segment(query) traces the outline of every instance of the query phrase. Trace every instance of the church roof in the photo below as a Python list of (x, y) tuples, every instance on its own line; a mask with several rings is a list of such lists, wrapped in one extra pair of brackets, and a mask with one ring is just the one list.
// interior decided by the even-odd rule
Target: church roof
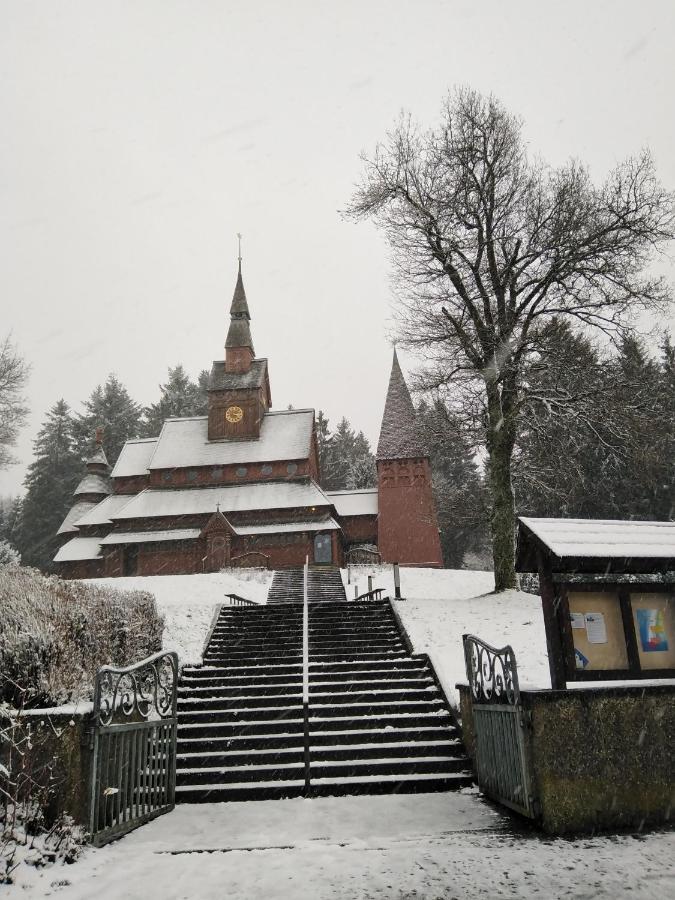
[(134, 543), (157, 542), (197, 539), (201, 533), (201, 529), (197, 528), (189, 528), (187, 529), (180, 529), (158, 530), (138, 532), (128, 532), (114, 531), (99, 540), (102, 546)]
[(60, 527), (57, 532), (57, 535), (69, 533), (76, 533), (78, 529), (76, 523), (79, 519), (98, 505), (96, 501), (88, 500), (77, 500), (66, 515)]
[(142, 439), (128, 440), (125, 444), (112, 471), (112, 477), (127, 477), (140, 476), (148, 474), (148, 467), (156, 446), (158, 438)]
[(177, 419), (167, 419), (164, 424), (152, 459), (149, 464), (150, 470), (219, 465), (244, 464), (304, 459), (310, 455), (314, 414), (312, 410), (283, 410), (266, 413), (261, 421), (260, 438), (249, 440), (228, 440), (208, 441), (208, 417), (200, 417)]
[(134, 495), (116, 494), (112, 494), (97, 504), (91, 504), (89, 511), (83, 511), (80, 517), (74, 522), (78, 528), (82, 527), (112, 524), (112, 520), (117, 512), (133, 499)]
[(378, 491), (376, 487), (372, 489), (348, 490), (325, 492), (327, 496), (334, 506), (338, 515), (343, 516), (369, 515), (373, 516), (378, 514)]
[(209, 391), (222, 390), (253, 389), (260, 388), (264, 383), (267, 367), (267, 359), (262, 358), (253, 360), (247, 372), (227, 372), (225, 368), (225, 362), (221, 360), (214, 360), (209, 378), (208, 387)]
[(377, 459), (400, 459), (429, 456), (428, 450), (417, 426), (415, 412), (410, 395), (399, 364), (395, 349), (376, 456)]
[(78, 536), (73, 538), (61, 547), (54, 558), (54, 562), (69, 562), (96, 559), (100, 558), (101, 554), (100, 537), (86, 537)]
[(90, 458), (86, 462), (86, 466), (103, 466), (108, 467), (108, 461), (102, 445), (98, 444)]
[(244, 317), (250, 320), (250, 315), (240, 266), (233, 296), (230, 312), (231, 316), (236, 317)]
[(81, 480), (74, 492), (74, 496), (85, 494), (98, 494), (104, 496), (110, 494), (111, 490), (108, 478), (100, 474), (94, 473), (87, 473)]
[(137, 495), (114, 516), (115, 521), (131, 519), (204, 514), (214, 512), (218, 503), (223, 513), (277, 509), (329, 507), (330, 503), (323, 491), (312, 481), (294, 482), (272, 482), (202, 488), (170, 489), (146, 489)]

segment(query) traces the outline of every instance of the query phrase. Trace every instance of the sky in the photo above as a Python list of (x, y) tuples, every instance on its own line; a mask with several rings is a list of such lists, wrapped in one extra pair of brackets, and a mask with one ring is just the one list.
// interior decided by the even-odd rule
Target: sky
[[(188, 0), (0, 2), (0, 338), (9, 332), (32, 368), (26, 392), (31, 414), (15, 451), (21, 463), (0, 474), (0, 496), (19, 492), (34, 438), (51, 405), (63, 396), (74, 409), (113, 371), (142, 405), (156, 400), (169, 367), (181, 363), (194, 376), (222, 354), (237, 266), (237, 231), (243, 234), (243, 270), (256, 353), (269, 358), (273, 405), (322, 408), (333, 424), (344, 415), (376, 443), (391, 363), (390, 258), (384, 239), (370, 223), (355, 224), (341, 216), (361, 171), (359, 153), (371, 151), (404, 108), (428, 126), (437, 121), (443, 96), (458, 83), (495, 95), (523, 119), (529, 148), (556, 166), (573, 156), (585, 161), (598, 181), (623, 158), (649, 145), (664, 185), (675, 189), (675, 118), (673, 114), (675, 6), (670, 0), (546, 0), (462, 2), (458, 0), (285, 0)], [(675, 281), (672, 259), (658, 264)], [(404, 356), (402, 362), (409, 372), (415, 361)], [(675, 312), (666, 321), (675, 330)]]

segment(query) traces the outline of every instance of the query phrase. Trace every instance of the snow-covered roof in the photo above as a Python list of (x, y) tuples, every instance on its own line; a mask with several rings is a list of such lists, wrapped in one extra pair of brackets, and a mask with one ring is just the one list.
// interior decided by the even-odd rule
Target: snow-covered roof
[(264, 525), (238, 526), (233, 526), (236, 534), (241, 535), (267, 534), (282, 533), (315, 532), (322, 531), (340, 530), (339, 526), (334, 519), (330, 518), (322, 521), (287, 522), (281, 523), (269, 523)]
[(98, 444), (90, 457), (86, 461), (86, 466), (108, 466), (108, 461), (102, 445)]
[(251, 361), (250, 368), (245, 372), (228, 372), (224, 360), (217, 360), (213, 361), (207, 389), (211, 391), (252, 389), (260, 388), (265, 382), (267, 370), (267, 358), (259, 358)]
[(339, 516), (378, 515), (378, 489), (374, 489), (348, 490), (326, 492), (326, 496), (331, 500)]
[(90, 504), (90, 510), (82, 513), (81, 517), (74, 522), (77, 527), (108, 524), (112, 524), (112, 519), (114, 515), (133, 499), (134, 495), (112, 494), (97, 504)]
[(210, 465), (223, 465), (306, 459), (310, 453), (313, 419), (313, 410), (286, 410), (266, 413), (263, 417), (259, 440), (228, 440), (208, 441), (208, 417), (199, 417), (165, 420), (156, 449), (149, 466), (151, 470)]
[(138, 532), (112, 532), (100, 540), (102, 545), (111, 545), (146, 542), (156, 542), (186, 540), (194, 539), (198, 538), (201, 532), (200, 528), (192, 528), (188, 529), (179, 529)]
[(306, 507), (325, 507), (329, 505), (327, 497), (315, 482), (275, 482), (201, 488), (171, 489), (146, 489), (137, 495), (114, 516), (115, 521), (137, 518), (187, 515), (213, 513), (218, 503), (223, 513), (243, 511)]
[(100, 558), (101, 554), (101, 538), (97, 537), (86, 537), (78, 536), (73, 538), (61, 547), (54, 558), (54, 562), (66, 562), (87, 560)]
[(77, 528), (76, 524), (77, 520), (98, 505), (95, 501), (89, 500), (77, 500), (66, 515), (60, 527), (57, 532), (57, 535), (77, 532)]
[(588, 558), (675, 558), (675, 522), (541, 518), (520, 517), (520, 522), (540, 540), (555, 556), (565, 558), (583, 557)]
[(82, 494), (99, 494), (104, 496), (110, 494), (110, 485), (107, 478), (97, 473), (87, 473), (81, 480), (74, 492), (75, 497)]
[(148, 474), (148, 467), (156, 446), (158, 438), (130, 440), (126, 442), (112, 471), (112, 477), (130, 477)]
[(393, 459), (428, 457), (428, 449), (417, 422), (416, 415), (409, 392), (398, 361), (396, 350), (394, 350), (392, 367), (376, 455), (377, 459)]

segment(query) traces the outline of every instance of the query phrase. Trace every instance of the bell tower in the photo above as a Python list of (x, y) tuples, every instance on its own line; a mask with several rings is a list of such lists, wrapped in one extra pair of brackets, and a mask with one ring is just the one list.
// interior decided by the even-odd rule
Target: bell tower
[(230, 321), (225, 344), (225, 361), (214, 361), (209, 379), (208, 390), (208, 440), (218, 440), (228, 439), (249, 440), (259, 438), (261, 425), (264, 414), (271, 406), (267, 360), (255, 358), (250, 326), (250, 314), (242, 276), (241, 235), (239, 235), (238, 273), (230, 311)]
[(442, 567), (443, 561), (431, 482), (431, 469), (428, 450), (418, 428), (411, 398), (394, 349), (392, 367), (376, 456), (378, 483), (378, 548), (383, 561), (408, 565)]

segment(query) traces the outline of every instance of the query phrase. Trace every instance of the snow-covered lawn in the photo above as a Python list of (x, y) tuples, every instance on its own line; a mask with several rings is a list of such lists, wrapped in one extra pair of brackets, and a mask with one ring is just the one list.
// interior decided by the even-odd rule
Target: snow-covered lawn
[(511, 820), (471, 794), (453, 793), (273, 801), (182, 806), (117, 842), (99, 850), (89, 849), (77, 864), (37, 870), (23, 867), (11, 896), (26, 898), (62, 897), (66, 900), (259, 900), (465, 900), (472, 898), (631, 898), (635, 900), (661, 900), (675, 893), (675, 835), (664, 832), (641, 836), (593, 837), (576, 840), (547, 839), (531, 832), (519, 833)]
[(265, 603), (273, 572), (257, 570), (239, 570), (212, 574), (114, 578), (92, 580), (91, 584), (104, 584), (127, 590), (145, 590), (155, 595), (160, 612), (165, 616), (164, 649), (177, 651), (181, 663), (200, 663), (204, 644), (216, 607), (224, 602), (227, 594), (232, 593), (259, 603)]

